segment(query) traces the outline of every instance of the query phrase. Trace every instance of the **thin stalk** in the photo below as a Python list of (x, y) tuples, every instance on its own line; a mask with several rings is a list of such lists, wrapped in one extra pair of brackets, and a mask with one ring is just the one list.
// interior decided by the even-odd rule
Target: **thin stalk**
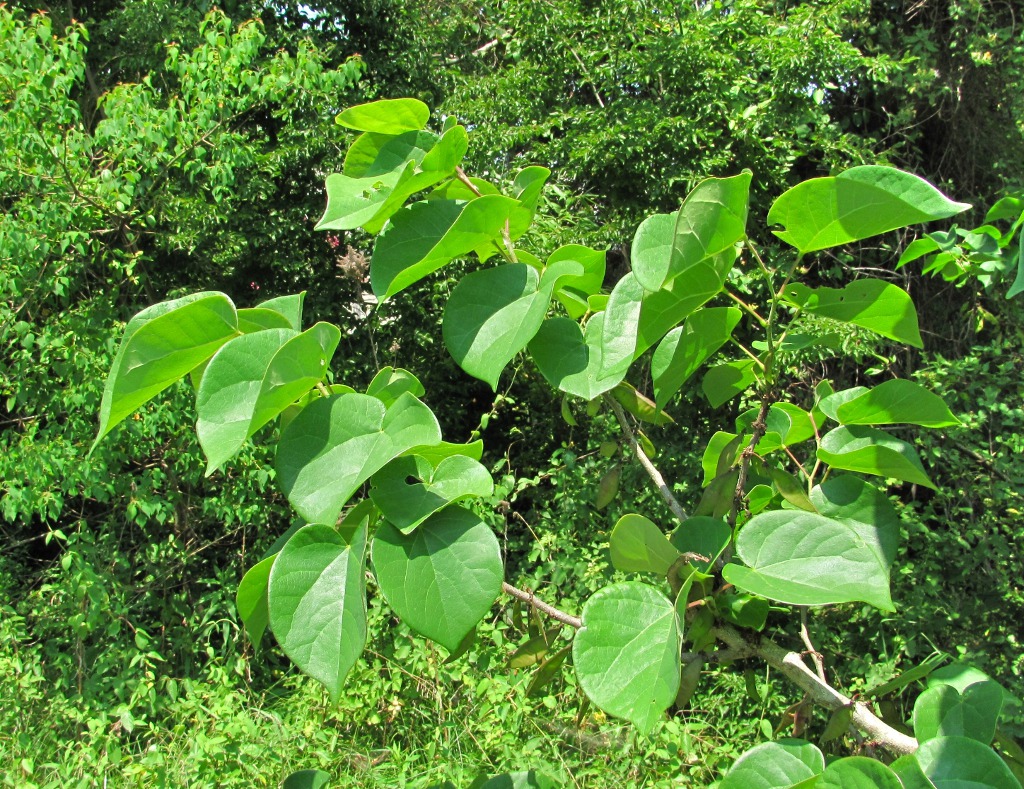
[(526, 603), (535, 609), (555, 620), (579, 630), (582, 626), (582, 620), (558, 609), (536, 598), (533, 593), (519, 589), (504, 581), (501, 588), (505, 593)]

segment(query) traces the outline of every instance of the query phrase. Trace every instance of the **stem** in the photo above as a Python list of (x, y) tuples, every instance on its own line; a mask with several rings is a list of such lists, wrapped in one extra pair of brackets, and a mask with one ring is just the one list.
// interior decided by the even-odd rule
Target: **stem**
[(526, 603), (535, 609), (562, 623), (578, 629), (582, 628), (582, 619), (573, 616), (535, 598), (533, 593), (519, 589), (504, 581), (501, 588), (505, 593)]
[(800, 636), (810, 655), (815, 666), (818, 675), (822, 682), (827, 683), (827, 679), (825, 674), (822, 654), (816, 650), (810, 638), (808, 627), (808, 610), (805, 605), (800, 608), (801, 617)]
[(674, 495), (661, 474), (644, 452), (640, 445), (620, 403), (606, 393), (605, 398), (610, 405), (618, 421), (641, 465), (654, 483), (663, 499), (676, 517), (682, 522), (687, 519), (688, 515)]
[(758, 414), (751, 426), (752, 432), (751, 438), (748, 444), (742, 451), (740, 457), (740, 464), (729, 521), (731, 527), (735, 528), (737, 516), (744, 496), (744, 491), (748, 477), (750, 460), (756, 453), (756, 447), (767, 431), (767, 425), (766, 421), (769, 410), (774, 400), (774, 391), (769, 389), (764, 393)]
[[(503, 255), (510, 263), (518, 263), (510, 233), (510, 222), (506, 220), (502, 233), (504, 245)], [(478, 197), (483, 196), (479, 189), (474, 185), (469, 177), (461, 167), (457, 166), (455, 171), (457, 179), (461, 182)]]
[(729, 625), (721, 624), (715, 628), (714, 634), (728, 646), (732, 654), (759, 657), (778, 670), (805, 692), (811, 702), (831, 710), (847, 708), (852, 710), (851, 723), (858, 729), (867, 734), (892, 753), (899, 755), (913, 753), (918, 747), (917, 740), (891, 727), (882, 720), (864, 703), (852, 700), (834, 688), (808, 668), (799, 654), (785, 649), (766, 638), (752, 633), (749, 638)]
[(752, 316), (760, 325), (764, 329), (767, 325), (767, 321), (751, 306), (727, 289), (722, 291), (731, 299)]

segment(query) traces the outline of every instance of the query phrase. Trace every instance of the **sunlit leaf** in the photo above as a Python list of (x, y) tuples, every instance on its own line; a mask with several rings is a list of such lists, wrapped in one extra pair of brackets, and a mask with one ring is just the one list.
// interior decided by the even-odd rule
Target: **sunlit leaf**
[(882, 425), (903, 423), (935, 428), (960, 425), (960, 421), (951, 412), (940, 397), (911, 381), (900, 379), (892, 379), (870, 389), (854, 399), (843, 404), (836, 409), (836, 415), (840, 424)]
[(337, 124), (359, 131), (389, 134), (399, 134), (422, 129), (429, 119), (429, 108), (421, 101), (409, 98), (379, 100), (347, 108), (336, 117)]
[(702, 309), (690, 315), (683, 326), (668, 332), (655, 350), (651, 364), (656, 404), (663, 408), (700, 366), (727, 342), (741, 317), (740, 309), (715, 307)]
[(365, 588), (365, 554), (367, 534), (364, 522), (349, 543), (333, 528), (319, 524), (303, 527), (288, 541), (274, 562), (270, 574), (268, 591), (270, 627), (286, 655), (306, 674), (324, 684), (333, 700), (337, 700), (345, 678), (363, 650), (367, 632)]
[(276, 558), (275, 553), (250, 568), (245, 574), (239, 584), (236, 594), (236, 606), (248, 636), (253, 644), (259, 644), (269, 622), (269, 614), (267, 592), (271, 568)]
[(823, 437), (817, 452), (817, 457), (834, 468), (893, 478), (921, 485), (935, 489), (935, 485), (927, 476), (916, 452), (911, 445), (883, 431), (863, 426), (846, 426), (833, 429)]
[(680, 554), (669, 541), (665, 534), (650, 520), (637, 514), (628, 514), (619, 519), (611, 533), (609, 543), (612, 565), (621, 572), (648, 572), (665, 576)]
[(768, 214), (768, 223), (784, 225), (785, 230), (774, 232), (778, 237), (803, 253), (832, 247), (867, 238), (910, 225), (949, 217), (968, 209), (970, 205), (951, 201), (926, 181), (914, 175), (889, 167), (866, 165), (852, 168), (836, 176), (808, 180), (788, 190), (775, 201)]
[(464, 638), (486, 614), (502, 589), (503, 571), (500, 545), (490, 528), (474, 514), (458, 506), (451, 506), (430, 517), (408, 536), (387, 523), (382, 525), (374, 538), (372, 552), (373, 566), (382, 594), (401, 619), (418, 632), (454, 652)]
[(790, 789), (821, 774), (825, 768), (825, 759), (821, 751), (812, 744), (798, 740), (784, 740), (776, 742), (769, 742), (756, 746), (741, 756), (732, 766), (719, 784), (719, 789)]
[(911, 297), (898, 286), (876, 279), (859, 279), (840, 289), (826, 288), (812, 289), (796, 282), (786, 287), (784, 294), (794, 305), (802, 307), (805, 311), (865, 328), (887, 338), (919, 348), (924, 348), (919, 330), (917, 314)]

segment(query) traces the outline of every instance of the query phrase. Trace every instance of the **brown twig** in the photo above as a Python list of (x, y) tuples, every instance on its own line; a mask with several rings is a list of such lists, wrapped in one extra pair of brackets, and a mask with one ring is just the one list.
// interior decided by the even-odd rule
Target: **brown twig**
[(526, 603), (533, 608), (562, 623), (571, 626), (576, 629), (580, 629), (582, 625), (581, 619), (564, 612), (536, 598), (532, 592), (519, 589), (504, 581), (501, 588), (505, 593)]

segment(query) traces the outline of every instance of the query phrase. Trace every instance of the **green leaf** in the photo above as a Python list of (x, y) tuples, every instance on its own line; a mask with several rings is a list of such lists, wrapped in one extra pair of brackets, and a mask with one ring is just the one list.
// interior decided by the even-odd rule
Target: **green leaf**
[(876, 279), (867, 278), (854, 281), (841, 289), (825, 288), (812, 289), (798, 283), (787, 285), (784, 294), (785, 298), (808, 312), (862, 327), (887, 338), (923, 349), (923, 342), (920, 335), (917, 315), (912, 299), (905, 291), (893, 284)]
[(769, 601), (762, 597), (742, 592), (737, 593), (728, 592), (716, 596), (716, 602), (719, 610), (726, 620), (738, 626), (759, 631), (764, 628), (770, 608)]
[(406, 451), (404, 455), (419, 455), (435, 466), (439, 464), (445, 458), (456, 456), (464, 456), (478, 461), (482, 459), (483, 449), (482, 439), (464, 444), (460, 444), (445, 442), (441, 442), (431, 445), (423, 445), (414, 447)]
[(666, 413), (658, 409), (656, 404), (627, 382), (622, 382), (610, 391), (613, 398), (623, 406), (626, 411), (636, 417), (639, 421), (657, 425), (664, 425), (674, 423), (674, 419)]
[(293, 772), (281, 783), (281, 789), (320, 789), (328, 784), (331, 779), (331, 775), (323, 770), (315, 769), (306, 769)]
[(656, 214), (645, 219), (636, 230), (631, 246), (630, 262), (634, 276), (647, 291), (653, 292), (662, 288), (668, 278), (677, 218), (675, 214)]
[(429, 131), (415, 130), (396, 135), (368, 132), (361, 135), (351, 144), (345, 158), (342, 173), (351, 178), (360, 178), (383, 175), (404, 167), (409, 161), (419, 165), (426, 156), (437, 144), (439, 139), (437, 135)]
[(723, 571), (724, 578), (740, 589), (788, 604), (815, 605), (862, 601), (886, 611), (894, 611), (889, 590), (889, 569), (873, 546), (865, 544), (860, 529), (851, 524), (812, 513), (781, 510), (756, 515), (743, 527), (736, 542), (737, 555), (747, 565), (728, 564)]
[(610, 535), (609, 543), (612, 565), (618, 570), (624, 572), (649, 572), (665, 576), (681, 553), (675, 549), (661, 530), (647, 518), (634, 514), (627, 514), (617, 522)]
[(681, 553), (694, 553), (708, 557), (709, 561), (695, 561), (689, 563), (701, 572), (709, 572), (714, 563), (727, 547), (732, 538), (732, 529), (722, 520), (704, 516), (696, 516), (689, 518), (676, 528), (670, 538), (670, 543)]
[(267, 592), (271, 568), (276, 558), (275, 554), (262, 560), (247, 571), (240, 582), (236, 594), (236, 606), (250, 640), (254, 644), (259, 644), (269, 622), (269, 616)]
[[(486, 468), (471, 458), (459, 455), (444, 458), (435, 466), (423, 457), (415, 455), (407, 455), (394, 459), (373, 476), (370, 496), (385, 518), (401, 532), (408, 533), (430, 516), (452, 503), (469, 497), (485, 497), (493, 494), (493, 482)], [(411, 476), (421, 481), (411, 484), (407, 481)]]
[(631, 361), (628, 357), (616, 367), (609, 368), (603, 361), (602, 339), (605, 313), (598, 313), (588, 321), (585, 335), (577, 323), (569, 318), (559, 317), (546, 319), (537, 334), (527, 347), (545, 379), (561, 391), (581, 397), (589, 401), (610, 390), (623, 380)]
[(817, 452), (817, 457), (834, 468), (898, 479), (936, 489), (934, 485), (925, 472), (917, 454), (911, 445), (883, 431), (863, 426), (846, 426), (833, 429), (823, 437)]
[(237, 453), (245, 441), (323, 379), (340, 339), (340, 330), (332, 324), (320, 322), (298, 336), (293, 330), (271, 329), (238, 337), (225, 344), (211, 359), (203, 376), (197, 394), (197, 431), (200, 443), (208, 459), (207, 475), (211, 474)]
[(818, 511), (808, 497), (804, 487), (796, 477), (782, 469), (774, 468), (770, 472), (771, 479), (780, 495), (788, 502), (799, 509), (811, 512)]
[(768, 214), (768, 223), (784, 225), (785, 231), (773, 231), (782, 240), (798, 249), (801, 254), (845, 244), (918, 223), (947, 218), (970, 208), (969, 204), (953, 202), (926, 181), (914, 175), (889, 167), (866, 165), (852, 168), (834, 177), (811, 179), (791, 188), (775, 201)]
[[(933, 671), (928, 678), (928, 686), (947, 685), (954, 686), (962, 695), (971, 685), (981, 682), (996, 682), (986, 674), (973, 666), (960, 662), (954, 662)], [(1021, 706), (1021, 700), (1003, 688), (1003, 700), (1004, 704), (1016, 708)]]
[(292, 329), (290, 321), (284, 316), (274, 310), (259, 308), (246, 308), (237, 310), (238, 330), (243, 333), (257, 332), (269, 329)]
[(962, 736), (974, 739), (989, 745), (995, 736), (996, 727), (1003, 703), (1003, 691), (999, 684), (990, 680), (969, 685), (962, 694), (952, 685), (937, 685), (930, 687), (919, 696), (915, 704), (913, 717), (915, 735), (920, 742), (941, 736)]
[(528, 639), (525, 643), (518, 647), (510, 657), (508, 663), (510, 668), (515, 669), (526, 668), (537, 664), (542, 661), (561, 630), (561, 626), (556, 626)]
[(578, 321), (588, 310), (587, 298), (599, 292), (602, 286), (606, 267), (606, 252), (574, 244), (570, 244), (559, 248), (548, 257), (547, 264), (548, 269), (562, 261), (572, 261), (582, 266), (583, 274), (565, 277), (558, 282), (554, 295), (563, 305), (571, 318)]
[(541, 690), (547, 686), (558, 673), (565, 659), (569, 654), (572, 648), (572, 644), (568, 644), (542, 661), (533, 676), (527, 690), (527, 698), (533, 698), (539, 696)]
[(418, 100), (409, 98), (379, 100), (351, 107), (340, 113), (336, 118), (338, 124), (359, 131), (380, 133), (389, 135), (422, 129), (429, 119), (430, 111), (426, 104)]
[(730, 248), (713, 257), (706, 259), (689, 268), (657, 292), (642, 294), (642, 305), (639, 321), (636, 327), (636, 346), (632, 357), (637, 358), (649, 348), (654, 346), (666, 333), (693, 313), (721, 291), (728, 273), (736, 259), (736, 249)]
[(377, 373), (367, 387), (366, 394), (375, 397), (383, 402), (385, 407), (389, 407), (403, 394), (407, 392), (417, 398), (425, 395), (425, 389), (419, 379), (412, 373), (405, 369), (386, 366)]
[(638, 329), (645, 292), (641, 285), (632, 274), (628, 274), (616, 283), (610, 295), (603, 315), (602, 332), (600, 336), (600, 356), (603, 374), (611, 371), (626, 370), (634, 358), (638, 340)]
[(404, 535), (388, 523), (382, 525), (373, 541), (372, 556), (374, 569), (382, 594), (401, 619), (418, 632), (454, 652), (464, 638), (486, 614), (501, 591), (503, 575), (500, 545), (490, 528), (474, 514), (458, 506), (451, 506), (430, 517), (411, 534)]
[(445, 307), (442, 330), (445, 344), (455, 361), (468, 373), (486, 382), (496, 391), (499, 376), (509, 361), (533, 339), (543, 322), (552, 293), (561, 276), (579, 274), (583, 268), (574, 261), (560, 261), (540, 275), (534, 268), (522, 263), (502, 265), (469, 273), (456, 285)]
[(374, 219), (381, 211), (401, 180), (413, 178), (416, 166), (411, 162), (390, 172), (358, 178), (336, 173), (329, 175), (326, 180), (327, 203), (324, 213), (315, 226), (314, 230), (348, 230), (360, 227)]
[(471, 789), (556, 789), (558, 784), (545, 775), (531, 770), (504, 774), (491, 778), (485, 782), (478, 784), (474, 783)]
[(602, 510), (609, 506), (614, 500), (618, 493), (621, 476), (621, 465), (616, 464), (604, 475), (600, 481), (597, 494), (594, 505), (597, 510)]
[(821, 398), (817, 404), (817, 408), (820, 412), (834, 421), (839, 422), (838, 410), (842, 405), (853, 400), (870, 391), (868, 387), (861, 386), (851, 388), (828, 394)]
[(270, 627), (286, 655), (305, 673), (325, 685), (332, 700), (337, 701), (345, 678), (363, 650), (367, 632), (365, 589), (365, 555), (367, 530), (364, 522), (357, 530), (351, 542), (347, 542), (336, 530), (324, 525), (309, 525), (297, 531), (280, 552), (270, 572), (268, 592)]
[(501, 236), (506, 224), (528, 211), (517, 200), (500, 195), (486, 195), (468, 202), (449, 200), (421, 201), (400, 209), (393, 215), (389, 224), (377, 239), (371, 261), (371, 284), (374, 294), (380, 299), (387, 299), (445, 265), (454, 258), (463, 256)]
[(907, 754), (894, 761), (890, 767), (900, 780), (904, 789), (936, 789), (935, 784), (931, 782), (923, 772), (914, 754)]
[(702, 486), (706, 487), (716, 478), (727, 471), (736, 461), (741, 437), (736, 434), (717, 430), (710, 440), (702, 456), (702, 463), (703, 477)]
[(973, 739), (965, 737), (937, 737), (920, 744), (915, 756), (924, 774), (940, 789), (1021, 789), (1021, 785), (1012, 774), (1004, 761), (989, 747)]
[(953, 415), (941, 398), (915, 382), (899, 379), (892, 379), (872, 388), (856, 398), (843, 404), (835, 410), (839, 423), (846, 425), (911, 424), (934, 428), (960, 425), (961, 421)]
[(580, 684), (589, 699), (605, 712), (630, 720), (643, 735), (649, 733), (675, 698), (679, 686), (681, 639), (681, 630), (673, 603), (655, 588), (637, 581), (606, 586), (587, 599), (582, 612), (583, 627), (576, 634), (573, 646), (573, 660)]
[(754, 360), (744, 359), (718, 365), (708, 370), (702, 381), (702, 390), (714, 409), (718, 407), (744, 391), (757, 380), (757, 364)]
[(840, 475), (831, 477), (811, 491), (810, 500), (819, 514), (845, 524), (856, 531), (863, 542), (875, 552), (881, 565), (888, 569), (896, 559), (899, 545), (900, 526), (898, 514), (887, 495), (864, 480), (850, 475)]
[(767, 742), (750, 749), (736, 761), (719, 784), (719, 789), (788, 789), (821, 774), (825, 768), (825, 761), (822, 752), (812, 744), (798, 740), (782, 740), (777, 742)]
[(697, 185), (687, 196), (677, 215), (669, 277), (692, 279), (696, 269), (717, 256), (728, 252), (730, 268), (735, 258), (734, 245), (745, 237), (750, 185), (752, 174), (747, 170), (739, 175), (725, 178), (708, 178)]
[(387, 410), (379, 399), (368, 395), (348, 394), (319, 399), (310, 404), (287, 425), (278, 443), (276, 462), (277, 478), (290, 503), (308, 522), (334, 524), (344, 505), (361, 484), (391, 460), (414, 446), (440, 442), (440, 428), (431, 410), (410, 394), (402, 394)]
[(155, 305), (140, 312), (128, 322), (105, 385), (100, 408), (100, 426), (90, 451), (115, 426), (143, 404), (211, 357), (226, 341), (238, 334), (236, 313), (233, 303), (221, 293), (203, 292)]
[(843, 758), (830, 764), (814, 785), (814, 789), (904, 789), (900, 780), (891, 769), (875, 759), (859, 756)]
[(741, 317), (740, 309), (729, 307), (702, 308), (688, 317), (684, 325), (668, 332), (655, 351), (651, 363), (651, 370), (657, 407), (663, 408), (700, 366), (727, 342)]

